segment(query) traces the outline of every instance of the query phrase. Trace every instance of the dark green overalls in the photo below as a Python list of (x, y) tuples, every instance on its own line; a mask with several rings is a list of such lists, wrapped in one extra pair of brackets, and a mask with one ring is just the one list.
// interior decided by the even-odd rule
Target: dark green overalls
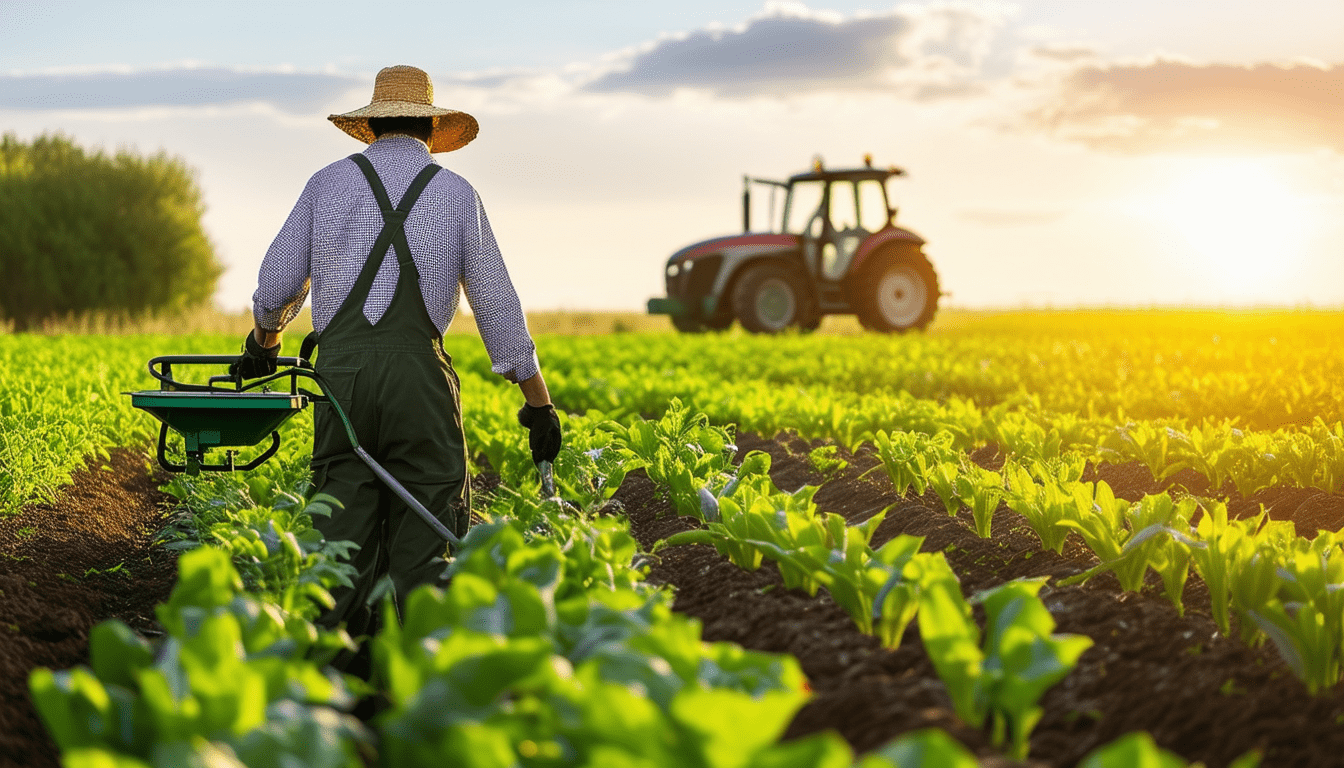
[[(350, 157), (364, 173), (376, 197), (385, 223), (348, 296), (319, 337), (321, 352), (315, 366), (349, 416), (360, 444), (455, 534), (465, 536), (469, 522), (469, 492), (457, 377), (442, 346), (442, 336), (428, 315), (404, 229), (406, 216), (440, 166), (431, 163), (418, 174), (394, 210), (384, 187), (368, 159), (359, 153)], [(361, 545), (352, 562), (359, 572), (353, 588), (335, 589), (336, 607), (322, 616), (320, 623), (332, 628), (344, 621), (355, 636), (371, 631), (376, 608), (365, 605), (374, 586), (385, 572), (391, 576), (399, 612), (409, 592), (419, 585), (440, 583), (447, 544), (422, 520), (396, 497), (353, 452), (347, 435), (329, 403), (315, 406), (315, 433), (312, 460), (314, 490), (334, 496), (345, 506), (328, 517), (314, 517), (314, 525), (328, 541), (349, 540)], [(392, 303), (376, 325), (366, 319), (363, 306), (390, 245), (400, 267)]]

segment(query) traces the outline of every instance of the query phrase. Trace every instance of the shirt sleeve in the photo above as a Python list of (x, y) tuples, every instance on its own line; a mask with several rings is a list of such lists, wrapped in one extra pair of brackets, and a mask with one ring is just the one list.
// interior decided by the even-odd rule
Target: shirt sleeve
[(291, 213), (265, 255), (259, 271), (258, 287), (253, 296), (254, 320), (264, 330), (282, 330), (298, 315), (309, 293), (312, 240), (314, 178), (309, 181)]
[(479, 196), (472, 190), (471, 213), (462, 230), (463, 265), (462, 286), (475, 318), (480, 335), (492, 362), (492, 371), (517, 383), (534, 377), (540, 370), (534, 343), (530, 335), (521, 305), (504, 263)]

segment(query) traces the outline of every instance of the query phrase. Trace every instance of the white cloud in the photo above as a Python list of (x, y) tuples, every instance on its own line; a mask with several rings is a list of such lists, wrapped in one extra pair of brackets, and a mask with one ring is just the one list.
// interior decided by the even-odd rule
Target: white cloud
[(244, 104), (266, 104), (289, 113), (309, 113), (319, 109), (353, 89), (367, 87), (366, 81), (351, 76), (327, 72), (299, 72), (288, 70), (261, 71), (236, 68), (187, 65), (175, 65), (148, 69), (109, 68), (98, 70), (56, 71), (0, 75), (0, 109), (41, 111), (62, 110), (114, 110), (152, 107), (189, 108)]
[(848, 18), (792, 4), (768, 4), (764, 12), (733, 28), (710, 27), (665, 38), (617, 54), (581, 88), (594, 93), (623, 92), (665, 97), (680, 89), (704, 90), (723, 97), (769, 96), (826, 91), (887, 91), (923, 100), (973, 92), (980, 66), (990, 50), (997, 27), (1003, 23), (1007, 12), (997, 6), (950, 3), (906, 7), (885, 13), (858, 15)]
[(1168, 58), (1140, 62), (1083, 65), (1069, 71), (1045, 105), (1028, 116), (1031, 127), (1100, 149), (1128, 152), (1214, 150), (1300, 151), (1325, 148), (1344, 153), (1344, 64), (1327, 65), (1315, 63), (1206, 64)]

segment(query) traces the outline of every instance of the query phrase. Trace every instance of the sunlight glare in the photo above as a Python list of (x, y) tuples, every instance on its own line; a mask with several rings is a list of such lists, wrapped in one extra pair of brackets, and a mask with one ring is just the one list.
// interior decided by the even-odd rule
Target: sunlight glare
[(1191, 254), (1199, 260), (1198, 270), (1209, 278), (1211, 286), (1222, 290), (1224, 299), (1267, 301), (1276, 300), (1276, 289), (1291, 288), (1296, 275), (1301, 275), (1310, 217), (1307, 201), (1292, 191), (1268, 161), (1244, 159), (1206, 159), (1192, 162), (1158, 198), (1162, 217), (1184, 240)]

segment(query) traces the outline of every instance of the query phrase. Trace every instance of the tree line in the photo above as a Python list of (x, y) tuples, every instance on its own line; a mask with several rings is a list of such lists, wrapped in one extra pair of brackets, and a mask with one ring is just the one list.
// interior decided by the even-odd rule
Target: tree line
[(179, 311), (209, 299), (223, 270), (200, 224), (204, 208), (194, 173), (182, 160), (162, 152), (146, 156), (124, 150), (112, 154), (84, 149), (63, 135), (43, 135), (26, 143), (10, 132), (0, 138), (0, 316), (22, 331), (36, 327), (45, 319), (92, 311), (122, 312), (134, 315)]

